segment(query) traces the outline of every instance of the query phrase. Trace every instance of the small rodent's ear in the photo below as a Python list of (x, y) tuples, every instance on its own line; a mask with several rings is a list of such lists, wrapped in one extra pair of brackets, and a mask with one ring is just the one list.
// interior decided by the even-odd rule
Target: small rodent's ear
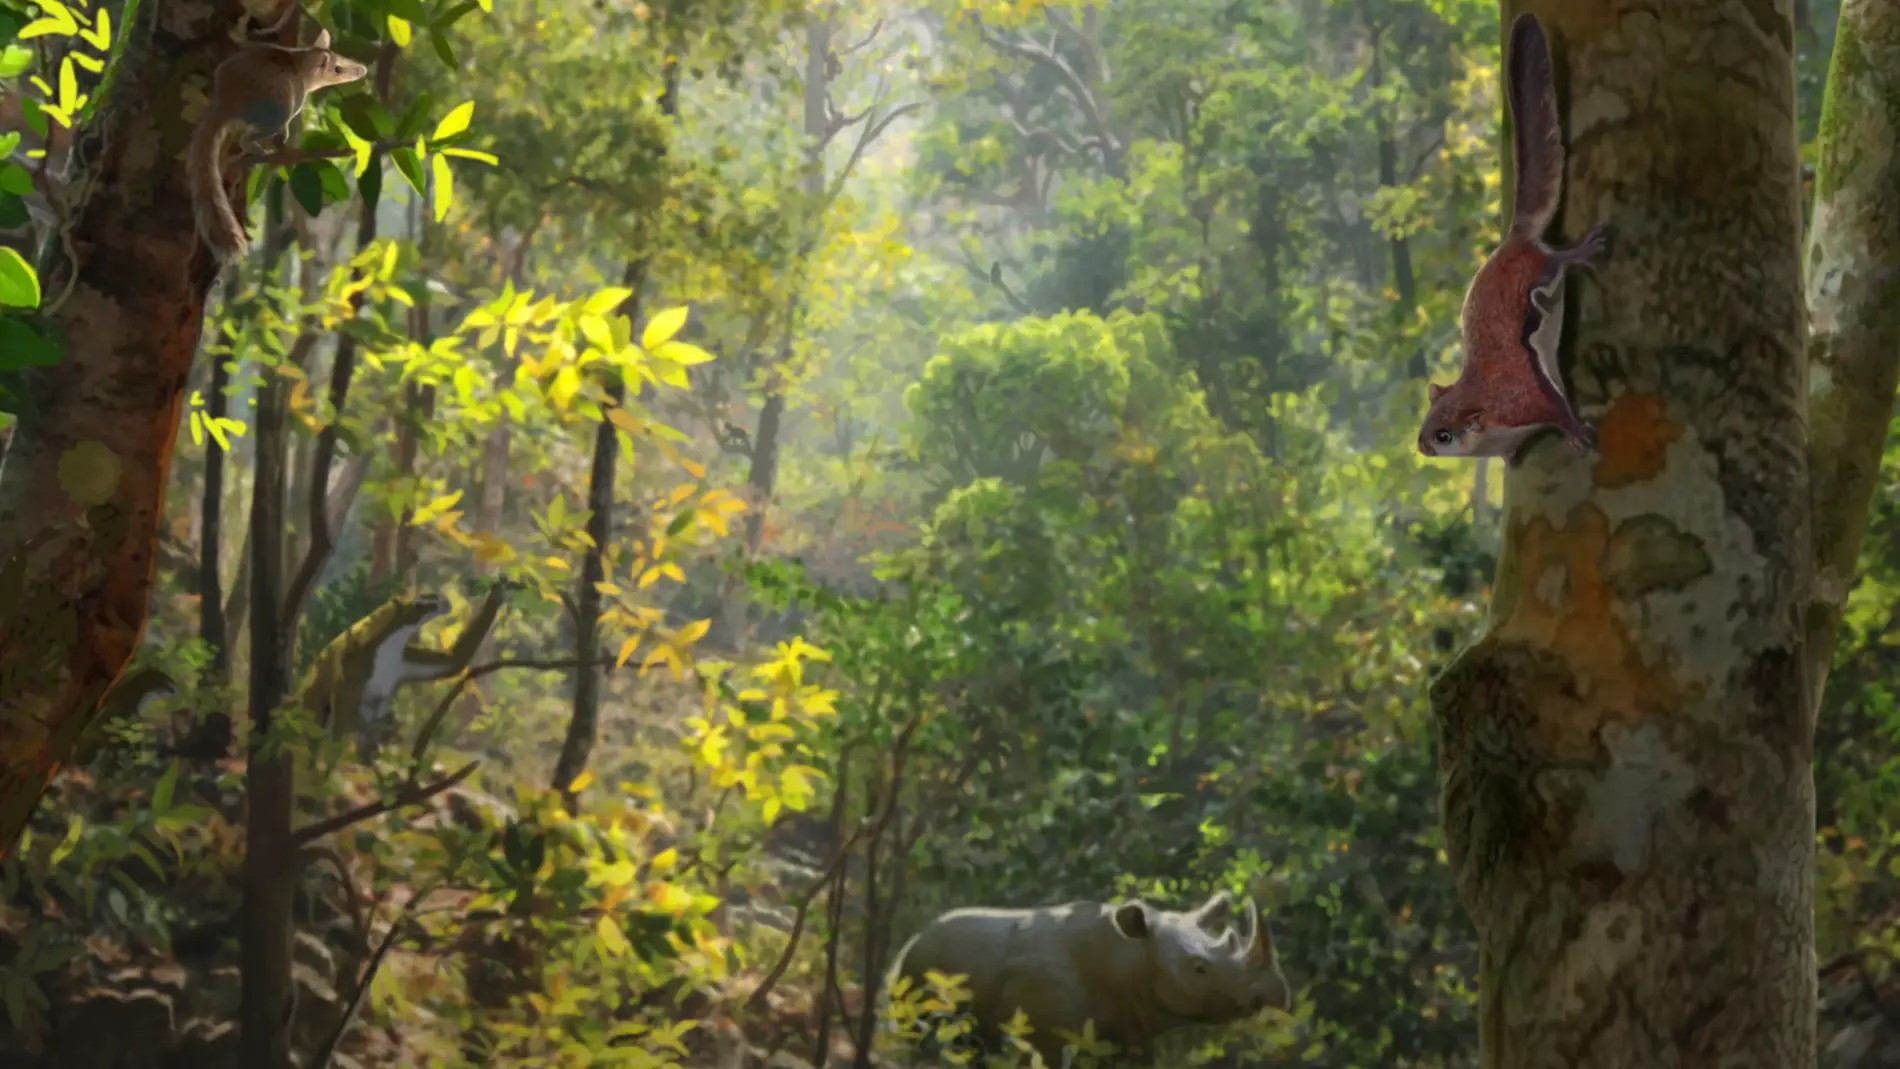
[(330, 47), (330, 37), (327, 28), (321, 31), (310, 47), (314, 49), (328, 50)]
[(1436, 384), (1428, 384), (1428, 398), (1431, 402), (1435, 402), (1446, 392), (1447, 388)]

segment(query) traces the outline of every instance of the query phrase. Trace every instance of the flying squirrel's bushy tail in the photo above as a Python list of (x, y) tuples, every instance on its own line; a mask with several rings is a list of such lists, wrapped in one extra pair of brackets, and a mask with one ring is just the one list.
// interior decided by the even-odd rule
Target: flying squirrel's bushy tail
[(1548, 40), (1536, 16), (1524, 12), (1514, 21), (1510, 35), (1507, 83), (1514, 149), (1515, 191), (1511, 229), (1521, 235), (1539, 239), (1549, 227), (1559, 208), (1565, 164), (1565, 153), (1555, 92), (1553, 67)]
[(194, 131), (187, 157), (189, 185), (197, 229), (220, 263), (229, 263), (243, 257), (248, 249), (248, 241), (242, 222), (238, 219), (226, 194), (218, 159), (229, 117), (219, 113), (215, 109), (206, 113)]

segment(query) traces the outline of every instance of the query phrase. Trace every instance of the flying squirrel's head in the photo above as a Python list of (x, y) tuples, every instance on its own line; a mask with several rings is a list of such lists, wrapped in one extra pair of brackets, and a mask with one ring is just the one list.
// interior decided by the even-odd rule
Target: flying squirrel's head
[(1423, 456), (1440, 457), (1478, 456), (1484, 442), (1484, 413), (1460, 402), (1456, 396), (1450, 396), (1451, 388), (1430, 383), (1428, 390), (1431, 406), (1421, 427), (1417, 442), (1419, 451)]
[(330, 49), (330, 34), (324, 29), (309, 48), (300, 51), (299, 64), (306, 91), (358, 81), (369, 74), (368, 67)]

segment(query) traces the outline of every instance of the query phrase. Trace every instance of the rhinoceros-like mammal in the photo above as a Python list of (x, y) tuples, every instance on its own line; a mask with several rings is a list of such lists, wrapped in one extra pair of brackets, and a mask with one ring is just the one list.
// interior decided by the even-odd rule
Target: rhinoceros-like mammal
[(927, 970), (966, 976), (978, 1041), (989, 1051), (999, 1047), (1000, 1029), (1020, 1008), (1033, 1030), (1027, 1038), (1052, 1069), (1062, 1066), (1063, 1029), (1079, 1034), (1092, 1019), (1096, 1037), (1112, 1042), (1132, 1060), (1149, 1060), (1156, 1037), (1183, 1024), (1227, 1024), (1272, 1007), (1291, 1009), (1293, 991), (1279, 967), (1269, 931), (1250, 899), (1245, 906), (1246, 937), (1228, 927), (1233, 907), (1227, 895), (1218, 892), (1199, 908), (1188, 912), (1164, 911), (1140, 900), (1111, 904), (1079, 902), (1031, 910), (959, 909), (944, 914), (915, 935), (900, 952), (891, 979), (909, 978), (913, 989), (923, 986)]

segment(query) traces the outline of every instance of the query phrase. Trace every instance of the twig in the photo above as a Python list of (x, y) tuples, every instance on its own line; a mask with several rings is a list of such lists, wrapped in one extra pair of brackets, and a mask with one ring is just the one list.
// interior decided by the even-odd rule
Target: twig
[(328, 834), (397, 809), (418, 804), (456, 786), (466, 779), (480, 766), (480, 760), (470, 762), (455, 773), (433, 784), (424, 786), (412, 781), (406, 784), (393, 796), (367, 803), (299, 829), (292, 833), (291, 840), (294, 847), (302, 847)]
[(611, 668), (613, 661), (597, 654), (597, 660), (583, 661), (573, 658), (552, 659), (516, 659), (504, 658), (467, 669), (457, 679), (456, 683), (440, 701), (419, 730), (411, 754), (412, 759), (411, 782), (419, 778), (423, 759), (429, 743), (453, 704), (474, 680), (506, 668), (524, 668), (546, 671), (605, 666)]
[(311, 1062), (312, 1069), (327, 1069), (347, 1032), (353, 1024), (380, 967), (419, 905), (433, 889), (414, 895), (405, 903), (404, 908), (392, 922), (389, 929), (368, 962), (344, 1013)]

